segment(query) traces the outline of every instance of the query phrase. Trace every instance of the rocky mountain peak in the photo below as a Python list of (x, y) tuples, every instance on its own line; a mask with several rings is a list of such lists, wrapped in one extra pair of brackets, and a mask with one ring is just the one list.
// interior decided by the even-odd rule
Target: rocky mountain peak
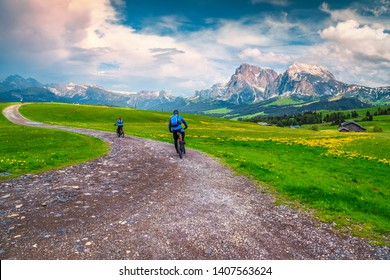
[(321, 66), (304, 64), (302, 63), (295, 63), (289, 67), (287, 71), (288, 76), (291, 78), (298, 78), (303, 75), (308, 75), (320, 77), (324, 80), (326, 81), (331, 80), (335, 80), (335, 78), (332, 73), (331, 73), (322, 67)]
[(16, 89), (21, 90), (19, 89), (24, 89), (32, 87), (39, 87), (43, 85), (36, 80), (31, 78), (28, 78), (26, 79), (18, 75), (12, 75), (8, 77), (7, 77), (2, 84), (10, 89)]
[(227, 84), (222, 87), (213, 86), (211, 89), (196, 91), (194, 99), (209, 99), (226, 101), (237, 104), (244, 104), (253, 103), (279, 96), (288, 96), (293, 95), (317, 98), (325, 98), (333, 96), (363, 97), (366, 100), (376, 100), (388, 95), (389, 88), (379, 89), (372, 89), (362, 86), (348, 85), (335, 79), (333, 74), (321, 66), (301, 63), (295, 63), (288, 68), (284, 73), (280, 75), (271, 69), (263, 69), (259, 67), (243, 63), (237, 68)]
[(226, 93), (223, 98), (224, 99), (238, 104), (243, 103), (254, 102), (268, 98), (276, 93), (276, 80), (280, 77), (274, 70), (270, 69), (264, 69), (244, 63), (239, 66), (236, 70), (234, 76), (233, 74), (231, 78), (227, 85)]
[(256, 66), (253, 66), (246, 63), (242, 63), (237, 69), (236, 68), (235, 75), (243, 74), (242, 75), (249, 75), (258, 73), (258, 72), (262, 69)]
[(293, 63), (282, 76), (278, 89), (280, 95), (292, 95), (290, 94), (306, 96), (333, 96), (343, 91), (344, 84), (336, 80), (332, 73), (320, 66), (300, 63)]
[(249, 80), (253, 80), (264, 81), (264, 79), (275, 79), (278, 75), (274, 70), (270, 69), (262, 69), (262, 68), (244, 63), (239, 66), (236, 70), (234, 75), (232, 76), (241, 76)]

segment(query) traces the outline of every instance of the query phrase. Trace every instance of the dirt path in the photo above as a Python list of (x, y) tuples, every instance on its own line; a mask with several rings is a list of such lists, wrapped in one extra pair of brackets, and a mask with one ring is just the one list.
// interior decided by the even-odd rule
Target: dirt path
[[(15, 179), (0, 182), (0, 200), (1, 234), (0, 259), (390, 259), (390, 248), (373, 246), (362, 240), (334, 232), (329, 225), (315, 222), (305, 213), (295, 211), (286, 206), (275, 206), (271, 195), (257, 192), (255, 184), (243, 177), (237, 176), (213, 159), (197, 151), (188, 149), (186, 159), (180, 160), (171, 144), (129, 137), (119, 139), (112, 133), (60, 127), (67, 130), (93, 135), (107, 141), (111, 147), (110, 152), (102, 158), (60, 170), (55, 170), (35, 175), (26, 175)], [(31, 126), (56, 127), (26, 120), (18, 114), (18, 106), (10, 106), (3, 113), (13, 122)]]

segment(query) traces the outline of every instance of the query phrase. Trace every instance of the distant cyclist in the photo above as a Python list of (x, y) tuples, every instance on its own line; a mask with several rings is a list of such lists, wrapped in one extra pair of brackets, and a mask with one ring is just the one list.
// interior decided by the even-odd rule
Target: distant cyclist
[(121, 116), (119, 116), (114, 125), (115, 126), (117, 126), (117, 133), (118, 137), (123, 134), (123, 131), (124, 121), (123, 121)]
[[(172, 132), (173, 133), (174, 143), (177, 153), (178, 152), (177, 148), (177, 144), (178, 138), (177, 132), (181, 132), (183, 141), (184, 143), (185, 133), (184, 129), (186, 129), (189, 127), (183, 117), (179, 116), (179, 111), (174, 109), (173, 114), (170, 118), (168, 127), (170, 132)], [(184, 124), (184, 128), (183, 128), (182, 124)]]

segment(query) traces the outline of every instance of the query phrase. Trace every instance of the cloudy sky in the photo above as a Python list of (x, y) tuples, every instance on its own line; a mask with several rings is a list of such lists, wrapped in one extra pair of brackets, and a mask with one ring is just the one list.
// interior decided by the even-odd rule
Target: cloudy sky
[(152, 90), (167, 90), (176, 95), (192, 95), (195, 90), (209, 88), (212, 84), (227, 81), (241, 63), (247, 63), (264, 68), (271, 68), (282, 74), (293, 62), (321, 65), (328, 69), (342, 82), (372, 86), (390, 85), (390, 0), (372, 0), (354, 1), (332, 0), (325, 1), (260, 0), (50, 0), (0, 0), (0, 81), (13, 74), (34, 78), (44, 83), (54, 82), (61, 83), (71, 82), (97, 84), (109, 89), (129, 91)]

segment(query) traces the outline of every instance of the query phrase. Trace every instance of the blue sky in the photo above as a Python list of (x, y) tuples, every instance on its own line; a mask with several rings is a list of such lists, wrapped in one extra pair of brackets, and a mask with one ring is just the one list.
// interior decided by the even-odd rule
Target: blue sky
[(65, 83), (69, 82), (95, 84), (111, 89), (126, 91), (155, 90), (169, 90), (175, 95), (192, 95), (195, 90), (208, 88), (215, 83), (225, 83), (241, 63), (247, 63), (264, 68), (272, 68), (281, 73), (295, 62), (320, 65), (328, 69), (341, 81), (370, 86), (390, 85), (390, 0), (352, 1), (230, 0), (141, 0), (1, 0), (0, 6), (0, 81), (12, 74), (35, 78), (44, 83), (52, 82)]

